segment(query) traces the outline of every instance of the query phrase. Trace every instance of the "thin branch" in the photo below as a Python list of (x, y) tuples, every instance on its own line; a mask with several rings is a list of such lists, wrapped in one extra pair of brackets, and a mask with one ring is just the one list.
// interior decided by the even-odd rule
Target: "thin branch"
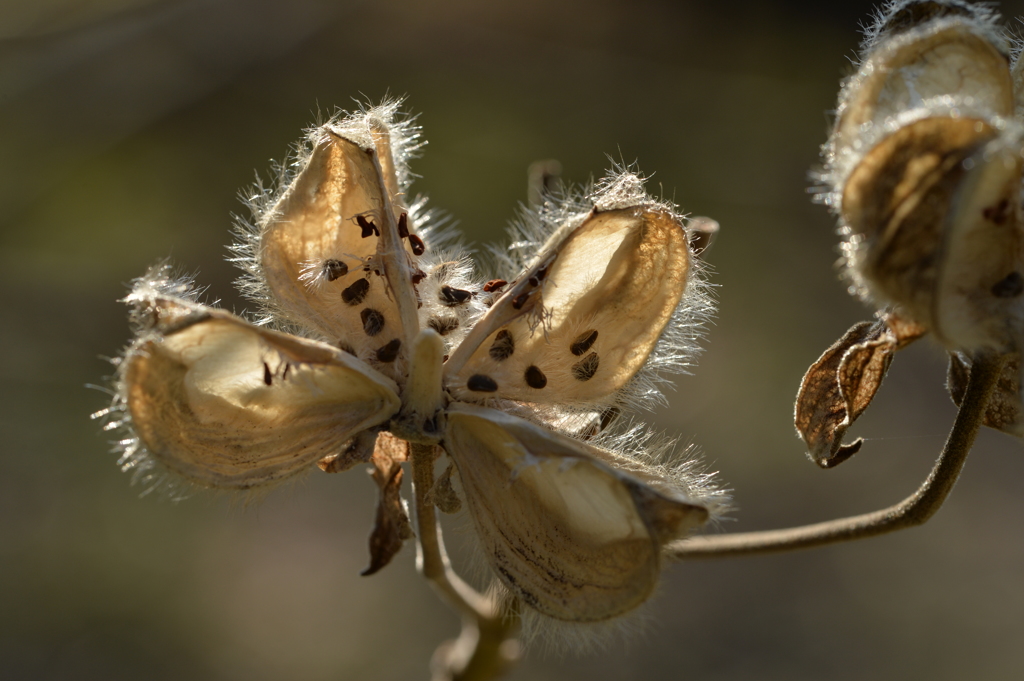
[(944, 447), (929, 477), (915, 493), (898, 504), (879, 511), (810, 525), (786, 529), (689, 538), (666, 545), (665, 552), (668, 557), (676, 559), (704, 558), (779, 552), (854, 540), (887, 533), (924, 523), (940, 508), (955, 484), (973, 444), (1005, 361), (1006, 355), (981, 355), (974, 360), (964, 398)]
[(435, 654), (432, 667), (434, 681), (485, 681), (496, 678), (509, 668), (519, 657), (519, 644), (513, 637), (518, 625), (517, 613), (503, 613), (495, 600), (477, 592), (454, 573), (445, 551), (431, 493), (434, 483), (434, 465), (437, 455), (434, 446), (413, 443), (411, 455), (414, 482), (420, 571), (447, 603), (462, 614), (462, 632), (458, 638), (441, 646)]

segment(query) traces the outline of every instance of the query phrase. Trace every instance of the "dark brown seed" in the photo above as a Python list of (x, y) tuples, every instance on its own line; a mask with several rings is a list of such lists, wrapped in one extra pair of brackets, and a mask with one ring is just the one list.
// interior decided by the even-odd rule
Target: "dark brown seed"
[(999, 203), (993, 206), (983, 209), (983, 217), (988, 220), (998, 225), (1004, 224), (1008, 217), (1008, 213), (1009, 203), (1007, 199), (1002, 199)]
[(403, 212), (400, 214), (397, 225), (398, 234), (400, 238), (405, 238), (409, 236), (407, 214)]
[(437, 332), (439, 335), (444, 336), (455, 330), (459, 327), (459, 319), (455, 317), (433, 317), (428, 322), (428, 326)]
[(356, 216), (357, 222), (362, 231), (361, 236), (363, 238), (367, 238), (371, 236), (379, 236), (379, 231), (375, 224), (361, 215)]
[(382, 313), (371, 308), (367, 308), (361, 311), (361, 319), (363, 324), (364, 332), (369, 336), (376, 336), (382, 331), (385, 323), (385, 319)]
[(517, 310), (522, 308), (526, 302), (529, 296), (529, 292), (524, 292), (519, 295), (513, 299), (512, 303), (512, 307)]
[(272, 383), (272, 374), (268, 365), (265, 361), (263, 364), (264, 372), (263, 379), (265, 384), (269, 387)]
[(620, 409), (616, 407), (610, 407), (601, 414), (600, 426), (600, 430), (605, 430), (621, 413)]
[(536, 271), (528, 280), (530, 285), (534, 287), (538, 286), (541, 281), (546, 277), (547, 267), (545, 266)]
[(488, 376), (480, 374), (475, 374), (468, 379), (467, 384), (467, 388), (472, 391), (481, 392), (495, 392), (498, 388), (497, 384), (493, 379)]
[(507, 285), (508, 281), (501, 279), (495, 279), (487, 282), (483, 287), (483, 292), (491, 292), (498, 291), (502, 288)]
[(1014, 271), (998, 282), (992, 288), (992, 292), (996, 297), (1005, 298), (1011, 298), (1016, 297), (1024, 293), (1024, 277), (1019, 273)]
[(580, 356), (587, 352), (593, 345), (598, 336), (598, 330), (589, 330), (577, 336), (570, 346), (570, 350), (573, 355)]
[(367, 295), (369, 288), (369, 279), (363, 278), (358, 280), (343, 290), (341, 296), (343, 301), (350, 306), (355, 306), (361, 304)]
[(411, 276), (411, 282), (415, 285), (421, 282), (427, 275), (421, 270), (416, 270)]
[(571, 369), (573, 375), (577, 380), (585, 382), (591, 379), (597, 372), (599, 365), (599, 358), (596, 352), (592, 352), (581, 360), (573, 365)]
[(469, 301), (473, 295), (472, 291), (457, 289), (446, 285), (441, 287), (439, 294), (440, 301), (447, 306), (451, 307), (463, 304)]
[(324, 262), (322, 270), (323, 276), (329, 281), (334, 281), (343, 276), (348, 275), (348, 267), (344, 262), (334, 259), (329, 259)]
[(525, 372), (524, 376), (526, 382), (531, 388), (538, 389), (544, 388), (547, 383), (547, 379), (543, 372), (538, 367), (531, 365)]
[(508, 358), (514, 353), (515, 345), (514, 338), (510, 332), (506, 329), (502, 329), (497, 334), (489, 350), (489, 355), (496, 361), (502, 361)]
[(377, 350), (376, 354), (377, 360), (383, 363), (389, 363), (395, 361), (398, 355), (401, 344), (401, 339), (394, 339)]
[(413, 254), (419, 256), (425, 252), (426, 248), (425, 244), (419, 236), (414, 234), (409, 234), (408, 237)]
[(599, 423), (596, 424), (592, 423), (586, 427), (580, 435), (583, 439), (588, 439), (592, 438), (599, 433), (604, 431), (620, 414), (620, 410), (616, 407), (610, 407), (601, 413)]

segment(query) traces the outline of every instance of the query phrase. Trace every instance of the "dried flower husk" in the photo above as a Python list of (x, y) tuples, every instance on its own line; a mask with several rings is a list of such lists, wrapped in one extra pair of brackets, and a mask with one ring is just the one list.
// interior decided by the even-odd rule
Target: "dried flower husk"
[(409, 457), (409, 443), (382, 432), (376, 439), (376, 446), (373, 452), (371, 475), (378, 488), (378, 503), (374, 526), (369, 539), (371, 563), (360, 575), (367, 576), (372, 575), (387, 565), (401, 549), (405, 540), (414, 536), (406, 507), (400, 493), (403, 476), (401, 465)]
[(845, 432), (866, 409), (877, 392), (896, 352), (924, 334), (924, 328), (893, 313), (888, 313), (875, 322), (862, 322), (855, 325), (829, 348), (808, 370), (802, 380), (795, 407), (795, 425), (798, 433), (807, 445), (809, 457), (822, 468), (835, 467), (858, 452), (863, 442), (861, 438), (849, 444), (842, 443)]

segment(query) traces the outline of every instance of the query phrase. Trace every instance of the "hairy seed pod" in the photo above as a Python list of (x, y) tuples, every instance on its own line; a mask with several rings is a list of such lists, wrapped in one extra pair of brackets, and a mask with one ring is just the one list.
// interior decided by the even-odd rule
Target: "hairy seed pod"
[(931, 331), (950, 349), (970, 351), (985, 348), (1004, 350), (1016, 349), (1024, 320), (1016, 280), (1024, 281), (1019, 189), (1022, 169), (1022, 128), (1013, 118), (1015, 103), (1007, 46), (990, 11), (955, 0), (890, 3), (869, 33), (865, 57), (857, 74), (843, 85), (834, 132), (824, 149), (826, 166), (822, 177), (830, 186), (824, 200), (839, 214), (845, 269), (856, 293), (880, 306), (894, 305)]
[[(367, 575), (383, 568), (413, 534), (401, 492), (404, 461), (431, 476), (435, 456), (449, 456), (449, 473), (419, 503), (457, 511), (461, 493), (496, 581), (534, 612), (571, 623), (613, 619), (640, 605), (657, 587), (663, 546), (715, 517), (726, 505), (720, 493), (684, 461), (670, 461), (648, 448), (641, 432), (605, 433), (618, 408), (658, 394), (655, 379), (690, 362), (711, 304), (702, 287), (701, 264), (690, 251), (692, 235), (674, 205), (648, 196), (637, 173), (620, 167), (586, 194), (550, 202), (530, 218), (547, 228), (515, 242), (525, 256), (513, 272), (478, 283), (469, 254), (437, 247), (419, 203), (408, 205), (407, 159), (418, 146), (415, 127), (389, 103), (334, 118), (311, 131), (274, 191), (256, 191), (252, 223), (240, 225), (239, 261), (248, 274), (243, 290), (262, 308), (261, 325), (198, 303), (189, 282), (171, 278), (166, 267), (153, 268), (128, 295), (138, 336), (119, 365), (114, 427), (124, 427), (122, 467), (143, 471), (156, 467), (203, 487), (246, 489), (274, 484), (314, 467), (333, 473), (369, 460), (379, 492)], [(421, 540), (421, 552), (440, 550)]]
[[(226, 312), (169, 297), (153, 296), (132, 301), (152, 309), (161, 320), (133, 344), (119, 368), (121, 390), (135, 430), (150, 455), (169, 471), (206, 487), (244, 489), (266, 485), (295, 475), (321, 459), (344, 452), (344, 443), (359, 433), (386, 420), (399, 404), (392, 382), (350, 356), (327, 345), (254, 326)], [(348, 468), (360, 460), (350, 457), (345, 464)]]
[(1007, 316), (1021, 293), (1010, 284), (1021, 275), (1021, 239), (1018, 197), (1021, 175), (1021, 133), (1016, 127), (999, 129), (996, 122), (972, 118), (928, 117), (904, 126), (875, 147), (856, 168), (844, 188), (842, 217), (850, 232), (845, 250), (847, 263), (862, 278), (873, 298), (895, 302), (952, 348), (1010, 348), (1015, 337), (1014, 322)]
[[(878, 26), (865, 45), (867, 52), (857, 73), (845, 82), (839, 96), (835, 128), (825, 148), (826, 163), (835, 189), (839, 189), (849, 172), (880, 140), (892, 132), (895, 118), (908, 111), (934, 104), (956, 107), (958, 114), (975, 113), (985, 116), (1012, 116), (1014, 111), (1013, 89), (1008, 66), (1008, 47), (987, 13), (964, 16), (957, 11), (963, 3), (903, 2), (893, 7), (889, 14), (879, 17)], [(948, 5), (951, 11), (946, 14), (923, 5)]]

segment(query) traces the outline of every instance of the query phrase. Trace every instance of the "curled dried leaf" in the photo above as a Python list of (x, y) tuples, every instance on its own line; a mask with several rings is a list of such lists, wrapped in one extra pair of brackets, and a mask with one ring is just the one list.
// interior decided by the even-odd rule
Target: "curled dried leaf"
[[(1021, 418), (1022, 407), (1021, 394), (1021, 364), (1020, 355), (1015, 355), (1004, 364), (1002, 372), (986, 409), (983, 424), (989, 427), (1017, 437), (1024, 437), (1024, 423)], [(950, 360), (947, 378), (947, 387), (955, 404), (959, 407), (964, 397), (971, 369), (972, 362), (970, 357), (962, 353), (950, 353)]]
[(409, 443), (382, 432), (373, 453), (371, 474), (379, 489), (377, 510), (374, 528), (369, 539), (371, 564), (360, 574), (364, 576), (372, 575), (387, 565), (400, 550), (405, 540), (413, 536), (411, 525), (400, 491), (403, 474), (401, 463), (408, 459)]
[(876, 322), (862, 322), (855, 325), (824, 353), (809, 369), (802, 380), (795, 407), (795, 423), (798, 433), (807, 445), (810, 458), (822, 468), (835, 467), (858, 452), (863, 442), (861, 438), (850, 444), (842, 444), (842, 438), (846, 431), (868, 406), (879, 388), (895, 352), (923, 334), (923, 327), (894, 315), (889, 315)]

